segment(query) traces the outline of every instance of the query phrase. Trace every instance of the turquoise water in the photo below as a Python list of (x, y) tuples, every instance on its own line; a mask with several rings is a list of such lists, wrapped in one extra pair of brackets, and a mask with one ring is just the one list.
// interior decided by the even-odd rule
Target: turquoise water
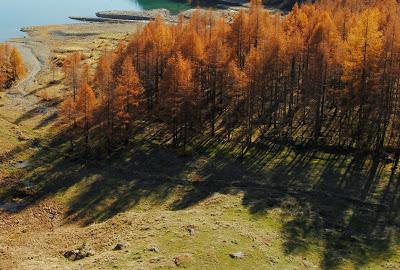
[(188, 8), (190, 6), (184, 2), (169, 0), (80, 0), (0, 0), (0, 41), (4, 41), (13, 37), (23, 36), (25, 34), (19, 31), (22, 26), (70, 23), (75, 22), (67, 18), (69, 16), (94, 16), (95, 12), (106, 10), (116, 10), (120, 9), (127, 10), (139, 10), (157, 8), (166, 8), (174, 12)]

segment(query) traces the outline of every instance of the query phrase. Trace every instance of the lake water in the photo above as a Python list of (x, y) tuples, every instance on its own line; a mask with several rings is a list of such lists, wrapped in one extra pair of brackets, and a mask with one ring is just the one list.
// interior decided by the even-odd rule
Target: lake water
[(76, 22), (67, 18), (69, 16), (95, 16), (96, 11), (111, 10), (138, 10), (160, 8), (166, 8), (173, 12), (186, 9), (190, 6), (186, 3), (172, 0), (0, 0), (0, 41), (4, 41), (10, 38), (25, 35), (19, 30), (24, 26), (39, 25), (56, 24), (71, 23)]

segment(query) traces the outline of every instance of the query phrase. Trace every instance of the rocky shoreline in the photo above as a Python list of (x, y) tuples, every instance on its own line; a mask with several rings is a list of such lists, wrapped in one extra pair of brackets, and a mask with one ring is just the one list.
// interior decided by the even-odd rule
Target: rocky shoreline
[[(183, 11), (177, 14), (172, 14), (166, 9), (154, 9), (150, 10), (137, 11), (121, 10), (110, 10), (97, 12), (95, 17), (83, 17), (71, 16), (68, 18), (75, 20), (87, 22), (106, 22), (123, 23), (127, 23), (141, 21), (150, 21), (155, 20), (158, 16), (162, 17), (165, 21), (170, 22), (178, 22), (180, 16), (182, 16), (186, 19), (190, 18), (195, 9), (191, 9)], [(218, 14), (226, 17), (230, 17), (241, 9), (245, 9), (249, 8), (245, 5), (229, 5), (221, 4), (213, 11)]]
[(103, 11), (97, 12), (95, 17), (85, 17), (69, 16), (70, 19), (88, 22), (118, 22), (122, 23), (136, 21), (149, 21), (153, 20), (157, 17), (160, 16), (168, 21), (176, 21), (179, 16), (171, 15), (167, 9), (153, 9), (155, 10), (135, 11), (121, 10), (117, 10)]
[(100, 18), (114, 19), (129, 20), (142, 20), (142, 21), (155, 19), (158, 15), (159, 16), (166, 18), (172, 16), (168, 10), (166, 9), (153, 9), (155, 10), (135, 11), (118, 10), (104, 11), (98, 12), (97, 11), (96, 16)]
[[(190, 19), (191, 15), (196, 9), (191, 9), (183, 11), (177, 14), (172, 14), (166, 9), (155, 9), (151, 10), (138, 11), (120, 10), (115, 10), (103, 11), (97, 12), (95, 17), (83, 17), (71, 16), (68, 18), (75, 20), (87, 22), (100, 22), (123, 23), (128, 23), (140, 21), (150, 21), (155, 20), (158, 16), (162, 17), (165, 21), (170, 22), (178, 22), (180, 16), (182, 16), (186, 19)], [(214, 12), (225, 17), (229, 18), (236, 13), (242, 9), (248, 9), (248, 3), (244, 3), (247, 2), (239, 0), (235, 3), (231, 2), (233, 0), (223, 1), (223, 4), (218, 4), (213, 11)], [(280, 10), (274, 9), (268, 9), (271, 13), (281, 12)]]

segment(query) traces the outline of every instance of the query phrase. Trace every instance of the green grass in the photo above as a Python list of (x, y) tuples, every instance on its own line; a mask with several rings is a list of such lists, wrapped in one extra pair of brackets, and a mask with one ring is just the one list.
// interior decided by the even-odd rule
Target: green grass
[[(241, 147), (234, 143), (213, 139), (199, 141), (192, 146), (191, 155), (181, 155), (160, 137), (153, 137), (152, 127), (137, 134), (128, 150), (121, 148), (108, 157), (98, 158), (97, 151), (84, 160), (79, 153), (68, 153), (69, 146), (64, 137), (55, 137), (48, 145), (31, 157), (32, 167), (27, 169), (25, 178), (35, 183), (35, 195), (26, 199), (29, 207), (50, 197), (68, 206), (66, 217), (72, 222), (80, 222), (84, 227), (98, 224), (119, 223), (125, 219), (136, 224), (143, 219), (151, 228), (143, 232), (136, 226), (128, 231), (122, 231), (116, 227), (113, 232), (132, 244), (126, 253), (117, 254), (113, 262), (99, 262), (107, 269), (128, 269), (143, 264), (150, 269), (174, 269), (173, 257), (180, 254), (191, 253), (193, 261), (189, 262), (189, 269), (313, 269), (386, 269), (391, 265), (400, 266), (398, 229), (399, 223), (398, 210), (397, 171), (391, 176), (392, 164), (376, 163), (368, 156), (319, 152), (315, 150), (303, 150), (271, 143), (255, 144), (240, 157)], [(163, 251), (159, 254), (153, 254), (142, 250), (155, 242)], [(230, 259), (229, 253), (243, 251), (248, 255), (242, 260)], [(0, 198), (10, 199), (13, 195), (12, 188), (1, 191)], [(99, 247), (99, 257), (109, 255), (109, 247)], [(195, 226), (195, 236), (189, 236), (185, 228), (190, 225)], [(161, 256), (160, 262), (150, 263), (150, 258)], [(166, 216), (166, 221), (158, 221), (160, 216)]]

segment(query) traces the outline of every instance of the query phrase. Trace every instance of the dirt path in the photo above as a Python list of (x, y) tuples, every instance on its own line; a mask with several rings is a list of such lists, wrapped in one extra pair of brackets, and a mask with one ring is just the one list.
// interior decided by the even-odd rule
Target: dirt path
[[(47, 71), (46, 62), (48, 58), (49, 52), (48, 46), (40, 40), (36, 38), (20, 38), (9, 41), (9, 44), (17, 48), (20, 52), (27, 70), (26, 76), (11, 88), (0, 94), (0, 155), (12, 151), (18, 146), (24, 145), (26, 141), (37, 137), (38, 133), (35, 129), (46, 115), (40, 111), (42, 105), (39, 98), (35, 94), (41, 87), (40, 76)], [(8, 170), (7, 166), (2, 169)]]
[(26, 90), (28, 86), (33, 84), (34, 80), (37, 75), (41, 70), (43, 68), (43, 64), (39, 61), (38, 57), (33, 53), (33, 51), (32, 47), (31, 47), (25, 43), (12, 43), (12, 45), (18, 49), (22, 56), (28, 72), (26, 77), (20, 81), (13, 88), (19, 90), (21, 94), (26, 95)]
[(11, 89), (7, 93), (10, 101), (6, 106), (12, 107), (20, 111), (25, 111), (31, 109), (37, 102), (37, 97), (34, 95), (29, 95), (29, 92), (35, 88), (36, 84), (36, 78), (41, 71), (45, 69), (46, 60), (49, 53), (47, 47), (40, 42), (33, 40), (18, 39), (9, 43), (18, 49), (22, 56), (27, 70), (27, 76), (20, 81)]

